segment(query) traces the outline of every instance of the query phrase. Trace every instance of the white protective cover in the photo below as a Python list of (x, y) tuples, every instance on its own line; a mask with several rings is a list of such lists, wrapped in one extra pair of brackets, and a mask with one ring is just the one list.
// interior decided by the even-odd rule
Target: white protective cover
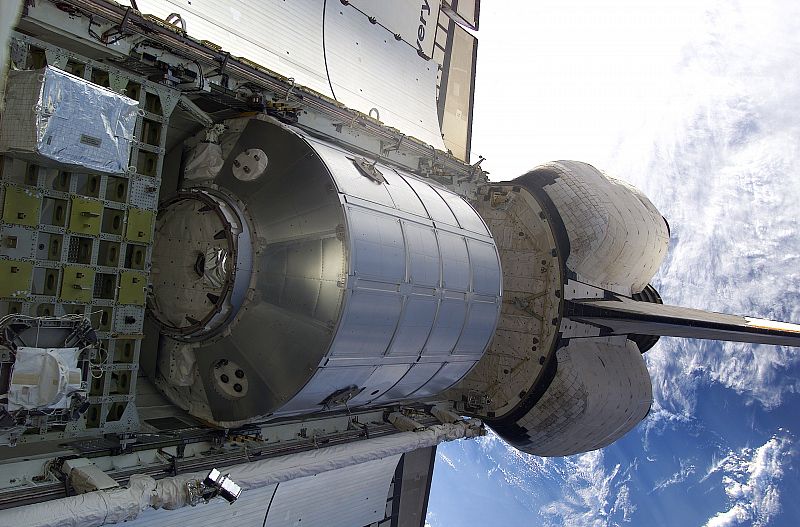
[(224, 163), (221, 147), (219, 144), (208, 142), (201, 142), (192, 148), (185, 166), (184, 175), (185, 180), (195, 182), (213, 180), (217, 175), (221, 169)]
[(285, 527), (350, 527), (376, 524), (384, 519), (387, 514), (387, 498), (390, 494), (390, 486), (401, 455), (397, 454), (384, 458), (242, 492), (238, 500), (232, 506), (223, 500), (213, 500), (209, 503), (174, 511), (150, 509), (145, 511), (134, 520), (125, 523), (125, 527), (184, 527), (194, 525), (221, 525)]
[[(436, 97), (438, 65), (418, 55), (417, 36), (423, 36), (420, 46), (426, 51), (432, 48), (438, 17), (438, 2), (403, 0), (349, 4), (336, 1), (302, 0), (253, 2), (246, 0), (194, 0), (190, 2), (175, 0), (137, 0), (139, 11), (164, 19), (174, 12), (180, 14), (190, 37), (215, 43), (235, 57), (243, 57), (283, 76), (294, 79), (297, 85), (306, 87), (365, 114), (377, 115), (380, 121), (441, 150), (445, 149), (439, 124)], [(396, 40), (395, 33), (402, 39)]]
[[(457, 439), (476, 437), (484, 434), (482, 423), (475, 418), (452, 424), (435, 425), (418, 432), (406, 432), (279, 457), (220, 469), (245, 491), (393, 456)], [(131, 476), (128, 488), (92, 492), (80, 495), (3, 511), (2, 524), (31, 527), (92, 527), (132, 520), (147, 508), (177, 509), (187, 505), (186, 482), (204, 479), (206, 471), (161, 479), (157, 482), (149, 476), (137, 474)]]
[(17, 349), (8, 395), (8, 411), (22, 409), (66, 409), (70, 403), (69, 393), (82, 390), (81, 379), (81, 370), (76, 367), (80, 348), (43, 348), (21, 347)]
[(0, 124), (0, 153), (11, 153), (17, 156), (31, 157), (39, 162), (49, 160), (55, 163), (108, 173), (123, 173), (127, 171), (131, 144), (137, 117), (138, 102), (58, 69), (49, 66), (41, 70), (10, 71), (5, 109)]

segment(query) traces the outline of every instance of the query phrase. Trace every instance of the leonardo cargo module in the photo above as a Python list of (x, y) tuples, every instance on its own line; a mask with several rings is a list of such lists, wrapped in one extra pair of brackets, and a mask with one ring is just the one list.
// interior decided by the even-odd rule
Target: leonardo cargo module
[(643, 355), (662, 335), (798, 346), (800, 326), (665, 305), (650, 282), (667, 252), (670, 226), (646, 196), (583, 162), (551, 162), (509, 182), (490, 182), (480, 164), (469, 164), (479, 2), (270, 1), (146, 0), (5, 1), (0, 14), (5, 95), (0, 126), (0, 317), (0, 525), (179, 525), (236, 521), (238, 525), (422, 526), (437, 443), (486, 434), (486, 425), (521, 451), (542, 456), (563, 456), (605, 447), (635, 427), (651, 409), (652, 387)]

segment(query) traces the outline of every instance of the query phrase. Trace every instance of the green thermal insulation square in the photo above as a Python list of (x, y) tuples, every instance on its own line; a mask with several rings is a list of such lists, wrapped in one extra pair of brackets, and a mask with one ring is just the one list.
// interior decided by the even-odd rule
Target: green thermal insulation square
[(128, 271), (122, 271), (120, 274), (118, 298), (118, 302), (121, 304), (144, 305), (147, 283), (147, 276), (143, 273)]
[(154, 216), (154, 212), (135, 208), (128, 209), (128, 216), (126, 224), (125, 240), (131, 242), (145, 243), (146, 244), (152, 242), (152, 237)]
[(70, 232), (95, 236), (99, 235), (101, 227), (101, 221), (103, 209), (103, 205), (101, 201), (75, 196), (72, 199), (69, 226)]
[(61, 291), (59, 299), (63, 301), (71, 301), (85, 303), (90, 303), (93, 295), (95, 276), (95, 271), (90, 268), (78, 266), (65, 266), (63, 269)]
[(12, 260), (0, 260), (0, 297), (20, 298), (31, 294), (31, 279), (33, 266), (31, 262)]
[(13, 186), (7, 186), (5, 190), (2, 220), (6, 223), (29, 226), (33, 227), (39, 225), (39, 214), (42, 200), (40, 194), (32, 190)]

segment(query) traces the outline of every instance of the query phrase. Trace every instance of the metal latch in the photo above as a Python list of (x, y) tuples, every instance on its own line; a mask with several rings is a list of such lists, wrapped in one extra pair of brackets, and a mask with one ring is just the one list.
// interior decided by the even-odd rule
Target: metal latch
[(380, 184), (385, 183), (386, 181), (381, 171), (376, 168), (377, 160), (371, 163), (363, 157), (357, 157), (351, 159), (355, 166), (362, 175)]

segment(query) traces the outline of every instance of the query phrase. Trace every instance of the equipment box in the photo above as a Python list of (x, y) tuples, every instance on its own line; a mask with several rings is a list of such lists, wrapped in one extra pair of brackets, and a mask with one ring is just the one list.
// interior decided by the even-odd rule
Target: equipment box
[(50, 163), (106, 173), (122, 173), (127, 171), (131, 145), (137, 116), (137, 101), (55, 68), (49, 66), (40, 70), (10, 71), (5, 106), (0, 123), (0, 152), (46, 164)]

